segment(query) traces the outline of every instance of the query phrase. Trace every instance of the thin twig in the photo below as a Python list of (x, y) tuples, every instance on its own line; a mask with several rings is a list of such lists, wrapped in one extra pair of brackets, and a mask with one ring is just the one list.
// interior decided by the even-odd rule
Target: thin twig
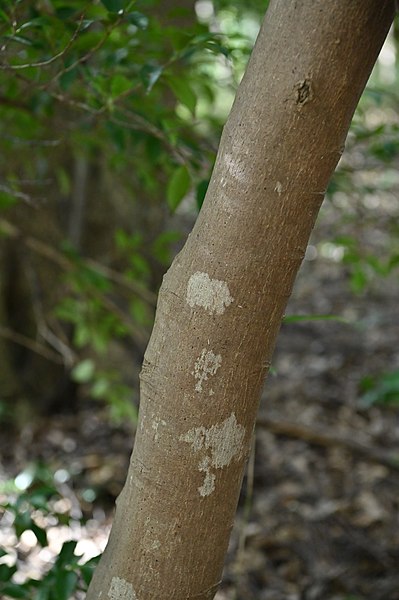
[[(12, 238), (21, 240), (23, 244), (38, 254), (46, 258), (66, 271), (70, 271), (75, 267), (75, 263), (63, 254), (47, 244), (38, 239), (31, 236), (25, 236), (21, 230), (5, 219), (0, 218), (0, 231)], [(152, 307), (156, 306), (156, 295), (152, 292), (143, 288), (120, 273), (91, 259), (83, 259), (82, 264), (102, 275), (122, 287), (128, 289)]]
[(101, 300), (107, 309), (118, 317), (123, 325), (124, 325), (131, 334), (134, 339), (144, 346), (145, 346), (148, 341), (148, 333), (145, 328), (132, 322), (130, 318), (108, 297), (101, 293), (93, 294)]
[[(11, 142), (16, 145), (27, 146), (31, 146), (38, 147), (36, 146), (53, 147), (57, 146), (61, 143), (61, 139), (51, 140), (29, 139), (25, 139), (18, 137), (13, 136), (3, 133), (2, 135), (3, 139)], [(31, 113), (31, 108), (27, 106), (26, 109)], [(1, 98), (0, 101), (1, 104)]]
[(107, 106), (104, 106), (99, 109), (94, 109), (87, 104), (83, 102), (75, 100), (64, 95), (54, 92), (49, 92), (52, 98), (62, 103), (72, 107), (80, 109), (92, 115), (96, 116), (100, 115), (105, 112)]
[(58, 354), (50, 350), (35, 340), (6, 327), (0, 325), (0, 337), (4, 338), (28, 349), (33, 352), (40, 355), (49, 360), (57, 364), (64, 364), (62, 357)]
[(310, 427), (299, 423), (295, 423), (271, 417), (265, 417), (257, 420), (257, 427), (264, 428), (277, 435), (300, 439), (312, 444), (324, 447), (340, 447), (350, 451), (361, 456), (368, 461), (375, 462), (382, 464), (393, 470), (399, 470), (399, 452), (394, 452), (390, 453), (374, 446), (357, 441), (354, 437), (344, 436), (337, 433), (332, 434), (318, 427)]
[(124, 110), (123, 112), (130, 121), (125, 121), (113, 116), (110, 119), (111, 122), (125, 128), (136, 131), (142, 131), (160, 140), (163, 144), (170, 152), (178, 163), (183, 165), (187, 163), (187, 160), (183, 153), (171, 144), (163, 132), (141, 116), (128, 110)]
[(98, 41), (96, 45), (91, 48), (85, 55), (79, 58), (68, 66), (58, 73), (51, 79), (45, 84), (41, 88), (45, 89), (60, 78), (60, 77), (69, 72), (81, 64), (88, 61), (95, 52), (100, 49), (107, 40), (112, 32), (120, 23), (122, 19), (118, 19), (112, 26), (107, 29), (103, 37)]
[(35, 206), (37, 205), (37, 201), (33, 200), (31, 196), (30, 195), (20, 191), (12, 189), (10, 187), (0, 183), (0, 191), (21, 200), (31, 206)]
[(77, 359), (75, 354), (72, 349), (55, 334), (47, 325), (44, 321), (38, 324), (38, 332), (41, 337), (50, 345), (63, 357), (63, 361), (66, 367), (70, 368), (76, 363)]
[(144, 288), (139, 287), (123, 274), (114, 270), (91, 259), (84, 259), (85, 264), (94, 270), (103, 275), (108, 279), (113, 282), (132, 291), (144, 301), (153, 307), (156, 307), (157, 298), (156, 294)]
[(22, 70), (30, 68), (40, 68), (45, 67), (51, 64), (56, 61), (60, 58), (65, 55), (79, 34), (84, 17), (83, 12), (79, 19), (77, 27), (73, 34), (63, 49), (58, 53), (47, 60), (31, 63), (19, 64), (21, 65), (0, 64), (0, 70)]
[(18, 109), (23, 110), (30, 113), (32, 112), (32, 110), (28, 105), (21, 101), (14, 98), (8, 98), (4, 95), (0, 95), (0, 105), (7, 106), (13, 109)]
[(104, 36), (83, 56), (77, 59), (58, 73), (46, 83), (42, 87), (42, 89), (47, 89), (50, 85), (58, 80), (62, 76), (71, 71), (75, 68), (81, 64), (86, 62), (102, 47), (107, 40), (111, 34), (121, 23), (125, 15), (130, 9), (133, 5), (133, 2), (130, 2), (125, 8), (123, 12), (114, 23), (106, 29)]

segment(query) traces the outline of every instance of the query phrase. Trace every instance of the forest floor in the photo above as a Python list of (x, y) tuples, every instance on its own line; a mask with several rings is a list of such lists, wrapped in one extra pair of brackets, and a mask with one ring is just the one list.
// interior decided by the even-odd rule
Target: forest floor
[[(266, 383), (260, 409), (256, 437), (255, 459), (243, 487), (241, 506), (230, 548), (224, 584), (217, 600), (399, 600), (399, 349), (399, 284), (397, 278), (378, 280), (360, 296), (354, 296), (349, 287), (349, 277), (342, 264), (320, 259), (304, 263), (286, 314), (340, 315), (347, 321), (304, 321), (283, 325), (273, 360), (275, 372)], [(379, 380), (382, 374), (396, 373), (391, 379), (387, 377), (375, 395), (379, 401), (368, 407), (363, 389), (365, 381)], [(245, 506), (246, 483), (252, 487), (249, 506)], [(384, 405), (389, 392), (397, 407)]]
[[(399, 281), (393, 277), (375, 280), (360, 296), (350, 292), (348, 269), (341, 263), (321, 256), (304, 262), (287, 310), (288, 315), (338, 315), (342, 320), (308, 320), (283, 324), (273, 361), (273, 372), (266, 383), (261, 403), (254, 453), (248, 465), (222, 583), (216, 600), (399, 600), (399, 409), (379, 403), (365, 406), (361, 383), (399, 369), (399, 324), (398, 311)], [(2, 479), (12, 477), (34, 461), (40, 460), (57, 473), (66, 508), (75, 516), (71, 529), (48, 523), (50, 546), (42, 551), (27, 535), (19, 544), (20, 573), (35, 575), (56, 555), (63, 539), (79, 539), (77, 550), (89, 557), (98, 553), (104, 546), (111, 522), (113, 501), (123, 485), (131, 448), (132, 432), (129, 427), (117, 427), (110, 424), (104, 409), (88, 401), (83, 401), (79, 414), (48, 417), (38, 425), (25, 428), (17, 438), (10, 431), (3, 434), (0, 442)], [(11, 527), (3, 520), (0, 545), (15, 544)], [(314, 239), (328, 239), (329, 216), (316, 230)], [(376, 398), (381, 401), (391, 389), (387, 384)], [(396, 402), (399, 394), (398, 375), (396, 382)], [(89, 520), (83, 525), (80, 520), (82, 514)]]

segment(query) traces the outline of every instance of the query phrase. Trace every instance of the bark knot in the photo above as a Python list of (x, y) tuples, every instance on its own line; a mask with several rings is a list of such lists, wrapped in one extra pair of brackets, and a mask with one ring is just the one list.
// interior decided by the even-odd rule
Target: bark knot
[(296, 98), (296, 103), (298, 106), (302, 106), (313, 99), (313, 86), (312, 82), (310, 78), (306, 78), (296, 83), (294, 87)]

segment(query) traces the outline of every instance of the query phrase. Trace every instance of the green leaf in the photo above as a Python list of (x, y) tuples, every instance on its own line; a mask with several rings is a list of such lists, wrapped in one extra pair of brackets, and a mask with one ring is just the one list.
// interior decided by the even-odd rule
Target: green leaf
[(399, 265), (399, 254), (393, 254), (389, 259), (388, 266), (389, 272), (393, 269)]
[(89, 561), (83, 565), (81, 567), (81, 575), (86, 586), (88, 586), (89, 585), (93, 575), (95, 569), (101, 557), (101, 555), (97, 555), (99, 556), (94, 557)]
[(23, 599), (27, 599), (31, 597), (31, 592), (25, 587), (23, 587), (19, 584), (14, 583), (10, 582), (3, 587), (1, 587), (1, 591), (3, 595), (12, 598)]
[(133, 270), (136, 274), (138, 278), (139, 277), (143, 275), (149, 274), (149, 268), (148, 263), (145, 259), (144, 257), (137, 253), (135, 253), (130, 255), (130, 262)]
[(16, 567), (15, 565), (11, 566), (11, 567), (5, 564), (0, 564), (0, 582), (9, 582), (11, 578), (16, 571)]
[(181, 239), (181, 233), (177, 231), (164, 231), (156, 238), (152, 245), (151, 250), (153, 256), (161, 263), (165, 266), (169, 266), (171, 262), (172, 253), (172, 249), (173, 245)]
[(89, 382), (92, 378), (94, 374), (95, 370), (95, 364), (93, 360), (89, 359), (85, 359), (79, 363), (73, 368), (72, 373), (72, 377), (75, 382), (80, 383), (85, 383)]
[(227, 58), (229, 58), (231, 53), (229, 49), (216, 41), (217, 40), (211, 40), (205, 44), (205, 47), (215, 54), (221, 54)]
[(37, 591), (35, 597), (34, 595), (34, 600), (49, 600), (50, 598), (51, 590), (46, 586), (47, 587), (41, 586)]
[(76, 572), (63, 570), (57, 572), (55, 584), (55, 588), (56, 596), (57, 600), (69, 600), (73, 594), (76, 590), (78, 580), (78, 576)]
[(131, 24), (135, 25), (138, 29), (143, 30), (145, 30), (148, 26), (149, 21), (147, 16), (137, 11), (133, 11), (127, 15), (127, 19)]
[(183, 165), (177, 168), (172, 175), (169, 181), (167, 188), (167, 202), (170, 209), (173, 213), (175, 211), (183, 199), (186, 195), (190, 188), (191, 182), (190, 176), (187, 168)]
[(76, 12), (76, 8), (69, 6), (62, 5), (56, 9), (55, 13), (57, 17), (58, 18), (62, 20), (67, 20), (72, 18)]
[(111, 83), (111, 94), (113, 98), (115, 98), (128, 91), (132, 86), (130, 80), (125, 77), (125, 76), (121, 74), (117, 74), (112, 78)]
[(57, 566), (64, 565), (70, 565), (73, 560), (77, 558), (74, 552), (78, 541), (73, 540), (69, 540), (71, 541), (64, 542), (61, 550), (58, 556), (56, 563)]
[(28, 38), (24, 36), (14, 35), (6, 35), (5, 38), (13, 41), (22, 45), (28, 46), (32, 46), (33, 45), (32, 41)]
[(77, 328), (76, 327), (74, 338), (74, 343), (80, 348), (84, 347), (92, 341), (92, 332), (90, 328), (86, 326), (81, 322)]
[(60, 86), (63, 91), (67, 91), (75, 80), (76, 80), (79, 72), (78, 68), (74, 68), (70, 70), (63, 73), (60, 77), (59, 82)]
[(32, 524), (33, 522), (30, 515), (28, 511), (24, 511), (17, 514), (14, 523), (14, 527), (17, 538), (20, 538), (23, 532), (27, 530), (32, 529)]
[(120, 385), (115, 388), (115, 392), (111, 394), (108, 399), (111, 418), (117, 422), (126, 422), (127, 420), (137, 424), (137, 420), (138, 414), (136, 406), (133, 403), (130, 398), (130, 389)]
[(90, 392), (92, 397), (96, 399), (104, 399), (107, 395), (111, 386), (111, 382), (104, 376), (97, 379), (91, 388)]
[(199, 210), (201, 209), (209, 184), (209, 179), (205, 179), (200, 182), (197, 186), (196, 195), (196, 201), (198, 209)]
[(158, 80), (161, 75), (163, 71), (163, 66), (158, 65), (145, 64), (142, 68), (140, 72), (141, 78), (146, 88), (147, 93), (150, 92), (153, 87)]
[(351, 288), (354, 292), (359, 294), (363, 291), (366, 286), (368, 282), (368, 278), (366, 273), (362, 266), (363, 265), (354, 265), (352, 270), (350, 282)]
[(0, 210), (5, 209), (12, 206), (16, 204), (17, 200), (15, 196), (10, 193), (2, 191), (0, 191)]
[(127, 0), (101, 0), (102, 4), (105, 6), (108, 11), (114, 13), (118, 13), (124, 9), (127, 4)]
[(5, 11), (0, 8), (0, 20), (7, 21), (5, 22), (10, 22), (10, 18), (5, 12)]
[(134, 321), (143, 325), (148, 325), (151, 320), (149, 313), (147, 304), (138, 298), (134, 298), (130, 304), (130, 310)]
[[(34, 492), (29, 496), (29, 500), (32, 506), (36, 509), (44, 510), (48, 510), (48, 493), (46, 498), (46, 495), (44, 492), (40, 491), (41, 492)], [(51, 494), (54, 490), (50, 490)]]
[(47, 535), (45, 530), (32, 521), (31, 528), (31, 529), (35, 535), (39, 543), (42, 547), (46, 547), (48, 544)]
[(361, 382), (362, 388), (368, 390), (366, 393), (361, 396), (360, 401), (362, 406), (367, 408), (375, 404), (387, 406), (399, 406), (399, 370), (398, 370), (384, 374), (374, 381), (370, 380), (364, 380)]
[(75, 299), (67, 298), (56, 307), (54, 312), (58, 318), (65, 321), (74, 323), (78, 323), (81, 317), (81, 309), (79, 303), (74, 300)]
[(42, 17), (37, 17), (25, 22), (17, 29), (17, 33), (19, 33), (24, 30), (27, 29), (33, 28), (37, 28), (41, 29), (46, 26), (50, 26), (49, 22), (46, 18)]
[(65, 196), (66, 196), (70, 193), (71, 189), (71, 179), (69, 175), (65, 169), (61, 166), (57, 169), (56, 168), (55, 174), (59, 188), (59, 191)]
[(177, 99), (183, 106), (187, 107), (193, 116), (195, 116), (195, 113), (197, 101), (197, 96), (187, 82), (187, 81), (182, 78), (169, 78), (168, 81), (169, 85)]

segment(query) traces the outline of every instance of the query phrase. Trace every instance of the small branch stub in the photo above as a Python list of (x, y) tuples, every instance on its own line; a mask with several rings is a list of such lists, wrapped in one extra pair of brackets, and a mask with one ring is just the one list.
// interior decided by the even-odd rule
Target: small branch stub
[(296, 83), (294, 87), (296, 96), (296, 103), (298, 106), (302, 106), (312, 100), (314, 95), (313, 90), (313, 86), (312, 82), (310, 78), (306, 78)]

